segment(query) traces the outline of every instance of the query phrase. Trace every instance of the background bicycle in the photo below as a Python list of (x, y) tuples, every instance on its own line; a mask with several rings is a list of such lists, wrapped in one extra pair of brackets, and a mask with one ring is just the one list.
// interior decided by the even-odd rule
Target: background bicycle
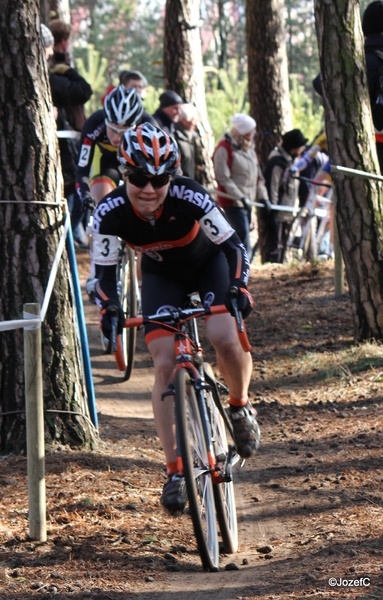
[[(124, 312), (125, 318), (132, 318), (136, 317), (141, 308), (140, 292), (137, 275), (137, 256), (133, 249), (128, 246), (121, 240), (116, 271), (117, 288), (121, 307)], [(133, 368), (136, 343), (137, 327), (132, 328), (124, 328), (121, 337), (116, 338), (119, 349), (114, 351), (118, 370), (122, 375), (122, 380), (126, 382), (130, 378)], [(112, 352), (111, 341), (104, 336), (100, 328), (101, 342), (104, 352), (109, 355)]]
[[(308, 261), (318, 258), (331, 258), (331, 248), (330, 244), (332, 221), (331, 216), (332, 204), (331, 200), (332, 190), (331, 185), (299, 177), (294, 178), (306, 180), (311, 184), (310, 192), (305, 206), (300, 209), (293, 222), (286, 244), (286, 249), (284, 259), (285, 263), (297, 261)], [(323, 187), (326, 192), (326, 196), (318, 194), (318, 190), (323, 191)]]

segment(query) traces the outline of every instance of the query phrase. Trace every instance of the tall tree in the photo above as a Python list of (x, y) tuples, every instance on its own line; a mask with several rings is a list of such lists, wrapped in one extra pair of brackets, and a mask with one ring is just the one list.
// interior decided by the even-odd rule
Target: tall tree
[[(0, 285), (1, 291), (0, 320), (19, 319), (24, 303), (37, 302), (42, 304), (50, 271), (62, 231), (63, 217), (60, 202), (62, 195), (62, 179), (45, 58), (39, 31), (39, 0), (3, 0), (0, 18)], [(46, 412), (46, 438), (81, 444), (89, 443), (93, 438), (93, 430), (88, 419), (76, 413), (88, 416), (76, 328), (68, 262), (65, 255), (60, 262), (53, 292), (42, 330), (43, 343), (44, 405)], [(23, 358), (23, 330), (14, 330), (0, 334), (0, 413), (0, 450), (20, 451), (25, 443), (25, 434)], [(44, 207), (39, 202), (49, 203)]]
[(118, 74), (123, 69), (137, 69), (141, 71), (152, 85), (163, 87), (162, 66), (163, 7), (160, 0), (113, 0), (106, 2), (102, 0), (75, 0), (72, 4), (72, 14), (74, 53), (76, 59), (80, 57), (86, 62), (87, 58), (86, 44), (92, 44), (94, 48), (107, 63), (105, 89), (109, 83), (115, 84), (118, 80)]
[[(203, 23), (201, 31), (201, 36), (203, 40), (203, 51), (205, 63), (220, 69), (226, 69), (230, 60), (235, 59), (240, 69), (240, 74), (242, 77), (246, 69), (245, 11), (245, 0), (201, 0), (201, 14), (203, 18)], [(214, 46), (212, 43), (214, 39)]]
[(249, 97), (251, 112), (257, 123), (256, 145), (260, 163), (264, 165), (270, 152), (280, 140), (280, 135), (292, 127), (291, 112), (289, 93), (287, 61), (285, 37), (284, 16), (284, 0), (247, 0), (246, 9), (246, 28), (248, 63)]
[(285, 25), (287, 37), (287, 54), (288, 58), (289, 74), (296, 74), (299, 79), (299, 83), (303, 85), (306, 91), (312, 98), (316, 98), (319, 106), (319, 98), (314, 92), (312, 85), (312, 81), (318, 73), (319, 69), (319, 64), (315, 25), (314, 8), (313, 0), (307, 0), (303, 2), (300, 0), (285, 0), (285, 4), (287, 13)]
[(210, 125), (207, 116), (204, 82), (204, 74), (202, 58), (200, 31), (200, 5), (199, 0), (167, 0), (166, 7), (164, 43), (164, 61), (165, 83), (166, 88), (176, 91), (185, 101), (196, 106), (199, 113), (199, 121), (197, 127), (197, 132), (199, 136), (199, 152), (196, 158), (196, 179), (204, 185), (211, 185), (214, 180), (214, 172), (211, 158), (214, 147), (214, 142)]
[(65, 22), (70, 23), (70, 11), (69, 0), (49, 0), (50, 8), (50, 18), (52, 19), (57, 18)]
[[(325, 111), (325, 119), (330, 159), (332, 164), (373, 173), (379, 173), (368, 92), (364, 51), (358, 0), (339, 0), (330, 3), (326, 0), (315, 0), (315, 11)], [(334, 182), (336, 193), (336, 218), (349, 288), (353, 315), (355, 340), (359, 341), (373, 338), (381, 340), (383, 336), (383, 196), (380, 190), (382, 184), (356, 176), (348, 177), (339, 173), (334, 173)]]

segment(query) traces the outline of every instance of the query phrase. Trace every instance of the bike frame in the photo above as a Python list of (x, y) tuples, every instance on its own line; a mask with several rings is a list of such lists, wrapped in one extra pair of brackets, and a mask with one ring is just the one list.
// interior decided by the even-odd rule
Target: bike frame
[[(143, 316), (126, 320), (125, 327), (141, 326), (146, 323), (159, 323), (167, 330), (174, 331), (174, 345), (176, 364), (168, 391), (164, 393), (163, 397), (174, 394), (174, 383), (177, 371), (185, 368), (190, 374), (196, 394), (197, 400), (201, 414), (206, 417), (203, 421), (205, 423), (209, 422), (206, 403), (200, 391), (210, 390), (211, 386), (205, 382), (203, 363), (203, 351), (199, 339), (196, 318), (203, 316), (228, 313), (227, 309), (223, 304), (206, 308), (202, 307), (179, 309), (147, 317)], [(209, 465), (213, 483), (219, 483), (229, 480), (227, 474), (222, 474), (217, 468), (217, 462), (212, 449), (210, 432), (205, 430), (205, 437), (208, 447)], [(251, 351), (251, 346), (249, 342), (241, 315), (237, 311), (236, 316), (239, 340), (245, 353)], [(179, 472), (183, 473), (182, 459), (179, 450), (179, 440), (177, 440), (177, 467)]]

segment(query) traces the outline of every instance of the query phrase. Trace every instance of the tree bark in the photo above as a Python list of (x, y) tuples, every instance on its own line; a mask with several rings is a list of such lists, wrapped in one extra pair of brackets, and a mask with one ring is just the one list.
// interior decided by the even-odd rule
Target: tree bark
[(69, 0), (49, 0), (50, 11), (50, 19), (58, 19), (62, 20), (67, 23), (70, 23), (70, 11)]
[[(315, 16), (320, 58), (327, 137), (331, 164), (374, 173), (379, 173), (368, 92), (362, 31), (361, 32), (359, 1), (355, 0), (315, 0)], [(339, 173), (333, 173), (336, 196), (336, 217), (350, 295), (354, 325), (355, 341), (383, 338), (383, 199), (380, 183), (356, 176), (349, 177)]]
[(248, 63), (249, 95), (251, 114), (257, 123), (256, 148), (261, 167), (265, 165), (270, 152), (281, 140), (280, 136), (292, 127), (291, 109), (289, 95), (288, 73), (284, 21), (284, 0), (247, 0), (246, 7), (246, 28)]
[(210, 186), (214, 180), (214, 171), (211, 157), (214, 150), (214, 141), (211, 128), (208, 120), (205, 96), (204, 77), (200, 33), (200, 0), (167, 0), (166, 7), (164, 45), (165, 87), (176, 92), (187, 102), (196, 106), (199, 114), (199, 119), (196, 130), (199, 136), (196, 160), (196, 180), (203, 185)]
[[(39, 0), (3, 0), (0, 18), (0, 197), (0, 283), (1, 294), (0, 320), (21, 319), (23, 303), (37, 302), (42, 304), (52, 264), (63, 229), (63, 215), (61, 203), (63, 192), (60, 162), (45, 58), (39, 31)], [(59, 267), (52, 295), (45, 320), (42, 324), (43, 350), (43, 385), (45, 410), (79, 412), (89, 418), (76, 326), (68, 260), (65, 251)], [(21, 451), (25, 449), (25, 415), (23, 359), (23, 330), (0, 332), (0, 412), (13, 414), (0, 415), (0, 451)], [(94, 429), (86, 418), (50, 411), (46, 414), (45, 429), (46, 438), (66, 443), (89, 444), (95, 442)], [(35, 201), (56, 202), (55, 206), (41, 206)]]

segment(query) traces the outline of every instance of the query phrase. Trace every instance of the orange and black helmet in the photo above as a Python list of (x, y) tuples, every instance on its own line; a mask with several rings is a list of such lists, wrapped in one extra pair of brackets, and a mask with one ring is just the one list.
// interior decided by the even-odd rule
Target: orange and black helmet
[(140, 125), (134, 130), (130, 130), (126, 131), (121, 141), (119, 148), (118, 156), (122, 171), (139, 172), (146, 174), (159, 175), (166, 173), (172, 175), (176, 173), (180, 166), (180, 153), (176, 142), (173, 137), (169, 135), (164, 131), (147, 122)]

